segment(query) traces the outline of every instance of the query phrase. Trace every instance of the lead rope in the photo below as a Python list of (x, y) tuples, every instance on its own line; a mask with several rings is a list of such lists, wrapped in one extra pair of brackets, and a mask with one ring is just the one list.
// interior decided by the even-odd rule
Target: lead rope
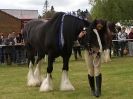
[[(94, 54), (93, 64), (95, 68), (96, 67), (99, 66), (100, 62), (100, 56), (98, 56), (98, 52), (95, 56)], [(96, 29), (93, 29), (93, 30), (97, 37), (98, 43), (100, 48), (99, 51), (101, 55), (102, 52), (102, 46), (100, 37)], [(99, 60), (96, 65), (96, 59), (99, 58)]]

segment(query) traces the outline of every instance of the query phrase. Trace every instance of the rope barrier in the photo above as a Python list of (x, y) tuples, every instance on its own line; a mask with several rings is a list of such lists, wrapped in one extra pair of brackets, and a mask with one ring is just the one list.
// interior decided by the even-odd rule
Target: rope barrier
[(124, 40), (112, 40), (113, 42), (116, 41), (133, 41), (133, 39), (128, 39)]

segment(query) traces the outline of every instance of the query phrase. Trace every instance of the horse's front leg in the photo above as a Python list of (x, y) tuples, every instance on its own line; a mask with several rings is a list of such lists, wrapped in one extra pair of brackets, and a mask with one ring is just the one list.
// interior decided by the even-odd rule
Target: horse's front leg
[(43, 92), (47, 92), (53, 90), (52, 79), (51, 72), (52, 74), (53, 66), (53, 58), (50, 56), (52, 55), (48, 55), (48, 63), (47, 72), (46, 79), (45, 77), (40, 87), (40, 91)]
[(106, 62), (104, 63), (106, 63), (110, 61), (111, 61), (110, 55), (110, 51), (112, 50), (109, 49), (108, 49), (104, 50), (104, 52), (102, 54), (102, 63)]
[(75, 90), (75, 89), (71, 83), (68, 76), (68, 72), (69, 68), (68, 63), (69, 65), (69, 60), (70, 56), (68, 57), (64, 56), (66, 57), (63, 57), (63, 67), (62, 71), (63, 69), (62, 74), (61, 81), (60, 90), (63, 91)]

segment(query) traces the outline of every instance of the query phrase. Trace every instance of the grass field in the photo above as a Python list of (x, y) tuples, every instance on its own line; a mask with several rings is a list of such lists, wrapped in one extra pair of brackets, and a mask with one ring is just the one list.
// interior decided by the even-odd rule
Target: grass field
[[(75, 91), (65, 92), (61, 92), (59, 89), (61, 74), (62, 63), (60, 58), (59, 57), (54, 65), (53, 77), (54, 91), (45, 93), (43, 92), (39, 92), (39, 87), (27, 87), (26, 84), (26, 80), (28, 69), (26, 65), (1, 65), (0, 63), (0, 99), (96, 99), (95, 97), (91, 96), (90, 91), (89, 87), (88, 89), (87, 71), (84, 60), (75, 61), (73, 58), (71, 58), (69, 75), (70, 79), (76, 90)], [(133, 57), (124, 57), (122, 58), (118, 57), (114, 57), (111, 62), (102, 64), (103, 83), (102, 86), (102, 96), (98, 99), (133, 99)], [(45, 62), (42, 66), (42, 73), (45, 74), (46, 72), (46, 64)]]

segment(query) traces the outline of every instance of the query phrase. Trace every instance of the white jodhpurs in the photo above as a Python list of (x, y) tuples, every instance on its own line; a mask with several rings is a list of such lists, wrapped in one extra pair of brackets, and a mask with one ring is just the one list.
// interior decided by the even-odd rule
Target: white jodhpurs
[[(86, 49), (85, 51), (85, 59), (88, 71), (88, 74), (91, 76), (97, 76), (101, 73), (100, 69), (101, 65), (101, 58), (98, 58), (95, 62), (94, 64), (94, 62), (96, 54), (95, 53), (91, 55), (89, 55), (89, 53)], [(95, 65), (96, 64), (98, 65)]]

